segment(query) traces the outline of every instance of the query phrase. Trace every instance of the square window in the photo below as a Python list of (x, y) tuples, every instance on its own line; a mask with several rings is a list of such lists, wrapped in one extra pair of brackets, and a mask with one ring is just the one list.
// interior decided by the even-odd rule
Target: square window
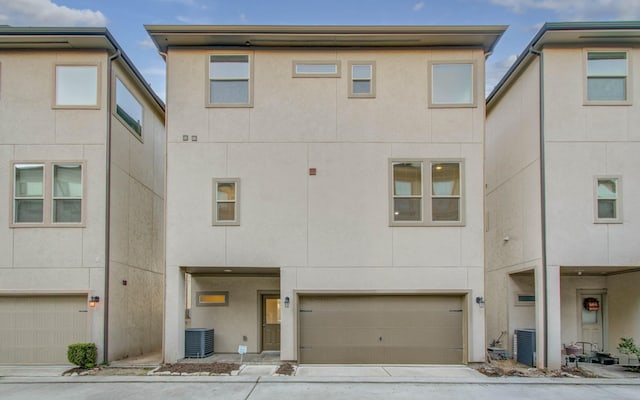
[(116, 114), (118, 118), (134, 135), (140, 139), (142, 139), (143, 126), (143, 108), (141, 104), (123, 82), (118, 78), (116, 78)]
[(245, 106), (250, 104), (250, 67), (248, 55), (211, 55), (209, 59), (209, 104), (215, 106)]
[(621, 199), (620, 195), (621, 191), (621, 177), (595, 177), (595, 222), (598, 223), (618, 223), (622, 222), (621, 215)]
[(627, 102), (628, 98), (628, 73), (627, 52), (623, 51), (589, 51), (587, 54), (587, 94), (586, 98), (587, 102), (603, 103), (618, 102)]
[(213, 225), (239, 225), (239, 179), (214, 179), (213, 182), (214, 198), (213, 221)]
[(60, 107), (90, 107), (94, 108), (98, 106), (98, 65), (89, 66), (73, 65), (57, 65), (55, 68), (56, 81), (55, 102), (55, 106)]
[(350, 84), (349, 91), (349, 97), (354, 98), (370, 98), (375, 97), (375, 62), (349, 62), (350, 71), (349, 69), (350, 76), (349, 79)]
[[(425, 226), (448, 225), (459, 226), (463, 224), (462, 167), (463, 161), (440, 161), (423, 159), (425, 160), (391, 160), (391, 197), (392, 205), (390, 221), (391, 226)], [(426, 194), (424, 188), (428, 189)]]
[(430, 107), (468, 107), (476, 105), (474, 86), (474, 63), (432, 63), (430, 67), (431, 69), (431, 86)]

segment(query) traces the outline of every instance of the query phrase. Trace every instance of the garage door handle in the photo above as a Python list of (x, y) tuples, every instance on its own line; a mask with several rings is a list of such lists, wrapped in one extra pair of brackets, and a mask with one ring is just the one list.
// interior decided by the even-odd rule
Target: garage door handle
[(89, 310), (78, 310), (78, 312), (85, 313), (89, 312), (87, 311)]
[(380, 343), (381, 342), (382, 342), (383, 339), (381, 335), (379, 338)]

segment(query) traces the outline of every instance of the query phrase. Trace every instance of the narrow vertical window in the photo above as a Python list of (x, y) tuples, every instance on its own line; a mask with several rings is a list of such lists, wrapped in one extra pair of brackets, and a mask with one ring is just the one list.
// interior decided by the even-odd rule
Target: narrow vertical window
[(233, 105), (238, 106), (250, 104), (250, 76), (249, 55), (210, 55), (209, 76), (209, 103), (214, 106), (219, 105)]
[(430, 107), (464, 107), (475, 106), (474, 79), (474, 63), (433, 63), (431, 66), (431, 86)]
[(410, 221), (417, 222), (422, 221), (422, 201), (423, 197), (422, 178), (422, 174), (423, 162), (397, 162), (392, 164), (393, 174), (393, 221)]
[(628, 76), (627, 53), (623, 51), (617, 52), (587, 52), (587, 101), (601, 102), (624, 101), (628, 100)]
[(53, 164), (53, 200), (52, 211), (53, 223), (80, 223), (82, 220), (82, 197), (83, 193), (82, 180), (82, 167), (78, 164)]
[(16, 164), (14, 167), (14, 223), (44, 223), (44, 164)]
[(55, 70), (56, 80), (55, 105), (59, 107), (98, 107), (98, 65), (85, 66), (57, 65)]
[(119, 78), (116, 78), (116, 114), (122, 123), (130, 129), (138, 138), (142, 138), (143, 122), (143, 106)]
[(621, 203), (620, 199), (621, 185), (621, 179), (617, 177), (600, 177), (596, 179), (596, 222), (606, 223), (613, 222), (621, 222)]
[(373, 62), (359, 63), (350, 63), (350, 84), (349, 97), (375, 97), (375, 86), (374, 81), (375, 69), (375, 65)]
[(432, 163), (431, 168), (432, 179), (431, 201), (432, 221), (460, 221), (460, 202), (461, 198), (460, 187), (460, 163)]
[(214, 196), (215, 200), (214, 209), (214, 214), (213, 225), (239, 225), (238, 205), (239, 203), (239, 180), (235, 179), (214, 179)]

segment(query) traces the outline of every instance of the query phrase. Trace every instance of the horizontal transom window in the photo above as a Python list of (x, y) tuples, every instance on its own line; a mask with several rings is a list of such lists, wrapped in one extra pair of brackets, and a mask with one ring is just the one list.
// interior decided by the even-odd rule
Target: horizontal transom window
[(293, 61), (293, 77), (340, 77), (340, 63), (336, 61)]

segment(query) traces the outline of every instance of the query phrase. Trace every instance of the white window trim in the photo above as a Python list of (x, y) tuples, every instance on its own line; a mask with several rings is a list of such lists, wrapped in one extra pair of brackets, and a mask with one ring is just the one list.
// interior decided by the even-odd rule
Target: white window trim
[[(622, 175), (599, 175), (594, 177), (593, 183), (594, 187), (594, 224), (618, 224), (623, 223), (622, 192)], [(598, 218), (598, 180), (616, 180), (616, 218)]]
[[(445, 60), (441, 61), (428, 61), (428, 108), (474, 108), (478, 107), (478, 96), (481, 92), (480, 87), (481, 83), (478, 78), (478, 63), (473, 60)], [(472, 65), (472, 101), (469, 103), (433, 103), (433, 66), (438, 65), (456, 65), (459, 64)]]
[[(9, 215), (9, 227), (14, 228), (31, 228), (35, 227), (42, 228), (77, 228), (86, 226), (87, 191), (86, 184), (86, 162), (82, 161), (73, 160), (71, 161), (13, 161), (11, 164), (11, 178)], [(81, 202), (81, 221), (77, 223), (59, 223), (53, 222), (53, 204), (54, 200), (53, 189), (53, 165), (63, 165), (65, 164), (76, 164), (81, 166), (82, 195)], [(43, 165), (43, 223), (23, 223), (15, 222), (15, 165), (26, 164)]]
[[(465, 226), (466, 215), (465, 214), (465, 200), (466, 196), (465, 183), (465, 163), (464, 159), (456, 158), (391, 158), (389, 162), (389, 226), (395, 227), (436, 226)], [(421, 213), (422, 217), (421, 221), (394, 221), (394, 187), (393, 164), (401, 162), (422, 162), (422, 195), (414, 197), (421, 197)], [(432, 221), (432, 203), (431, 182), (432, 176), (431, 165), (440, 163), (458, 163), (460, 166), (460, 197), (459, 221)]]
[[(126, 81), (116, 74), (113, 81), (113, 91), (112, 112), (115, 118), (135, 137), (141, 142), (144, 143), (145, 117), (145, 108), (143, 103), (139, 99), (136, 95), (134, 91), (132, 91)], [(117, 83), (119, 80), (126, 89), (137, 102), (141, 106), (142, 112), (142, 117), (140, 133), (136, 132), (117, 112)]]
[[(54, 89), (52, 95), (52, 109), (101, 109), (102, 87), (102, 82), (101, 63), (60, 63), (54, 65)], [(95, 105), (61, 105), (57, 104), (57, 86), (58, 82), (57, 75), (57, 67), (96, 67), (97, 71), (96, 81), (97, 80), (96, 96), (97, 96)]]
[[(240, 178), (212, 178), (212, 226), (240, 226)], [(235, 220), (231, 221), (221, 221), (216, 218), (218, 217), (217, 210), (217, 206), (219, 202), (226, 202), (224, 201), (219, 201), (217, 197), (218, 193), (218, 183), (235, 183), (235, 200), (230, 202), (235, 203)]]
[[(210, 108), (253, 108), (254, 94), (253, 85), (254, 79), (253, 54), (246, 52), (224, 52), (222, 53), (207, 53), (205, 61), (205, 80), (206, 84), (205, 97), (205, 107)], [(249, 70), (248, 85), (248, 103), (211, 103), (211, 85), (210, 72), (211, 56), (241, 56), (244, 55), (248, 57)]]
[[(632, 94), (633, 90), (632, 79), (632, 72), (631, 53), (628, 48), (589, 48), (583, 50), (583, 105), (588, 106), (609, 106), (632, 105)], [(626, 100), (588, 100), (588, 53), (609, 53), (613, 52), (622, 52), (626, 53), (627, 70), (626, 81), (626, 88), (625, 88), (627, 97)]]
[[(349, 86), (348, 91), (349, 93), (348, 98), (376, 98), (376, 65), (375, 61), (348, 61), (348, 70), (349, 76), (348, 82)], [(364, 79), (354, 79), (352, 75), (353, 75), (353, 66), (359, 66), (362, 65), (371, 66), (371, 70), (370, 87), (371, 89), (369, 93), (353, 93), (353, 85), (354, 81)]]
[[(294, 60), (292, 63), (292, 78), (339, 78), (341, 75), (341, 62), (336, 60), (337, 61), (307, 61), (309, 60), (302, 61)], [(297, 67), (299, 65), (332, 65), (336, 66), (336, 73), (302, 73), (298, 72)]]

